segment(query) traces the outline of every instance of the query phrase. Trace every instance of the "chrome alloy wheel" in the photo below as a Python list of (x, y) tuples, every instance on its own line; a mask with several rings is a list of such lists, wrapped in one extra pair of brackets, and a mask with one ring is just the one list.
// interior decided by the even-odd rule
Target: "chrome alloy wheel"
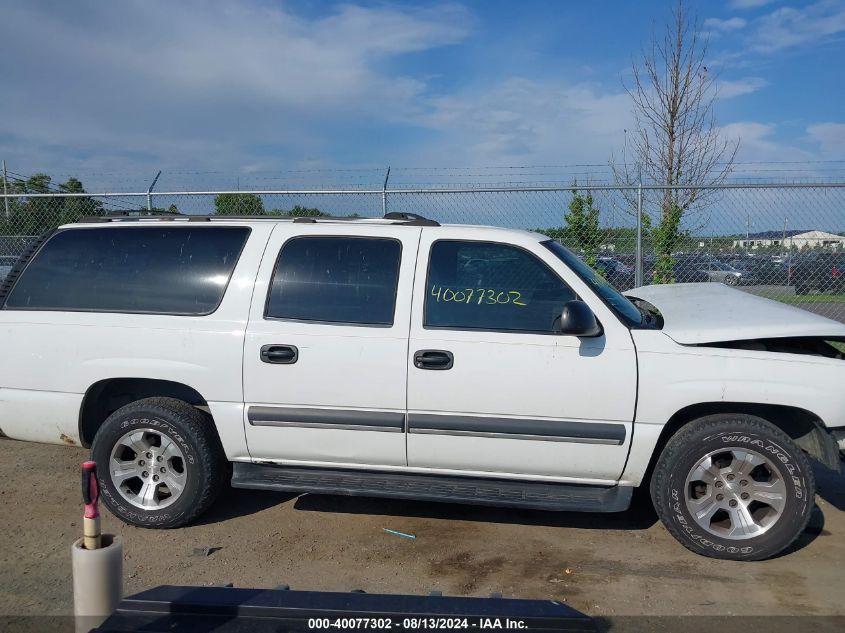
[(773, 527), (782, 515), (786, 501), (786, 486), (779, 472), (770, 459), (758, 452), (744, 448), (726, 448), (708, 453), (691, 469), (686, 479), (685, 500), (687, 509), (696, 523), (710, 534), (726, 539), (741, 540), (759, 536)]
[(122, 436), (115, 444), (111, 452), (108, 471), (113, 485), (127, 502), (142, 509), (160, 509), (168, 506), (178, 499), (185, 487), (187, 480), (187, 468), (183, 453), (177, 444), (167, 436), (153, 429), (135, 429)]

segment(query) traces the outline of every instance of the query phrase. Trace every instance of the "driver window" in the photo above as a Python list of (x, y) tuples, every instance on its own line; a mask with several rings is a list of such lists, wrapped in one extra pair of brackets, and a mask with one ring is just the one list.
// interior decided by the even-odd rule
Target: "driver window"
[(578, 297), (545, 263), (521, 248), (502, 243), (442, 240), (434, 243), (431, 250), (427, 280), (424, 325), (431, 328), (472, 329), (542, 333), (555, 333), (564, 303)]

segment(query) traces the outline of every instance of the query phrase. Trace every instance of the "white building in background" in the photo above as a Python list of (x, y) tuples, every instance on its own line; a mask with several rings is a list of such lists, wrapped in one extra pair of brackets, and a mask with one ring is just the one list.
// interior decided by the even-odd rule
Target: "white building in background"
[(750, 234), (744, 238), (734, 240), (733, 246), (751, 249), (774, 247), (803, 249), (810, 248), (822, 248), (834, 250), (845, 250), (845, 236), (817, 230), (800, 230), (780, 231), (776, 230)]

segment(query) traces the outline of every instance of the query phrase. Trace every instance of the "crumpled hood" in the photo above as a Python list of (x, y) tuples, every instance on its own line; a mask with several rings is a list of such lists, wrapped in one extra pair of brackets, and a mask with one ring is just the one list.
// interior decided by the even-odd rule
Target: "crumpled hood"
[(821, 316), (796, 307), (761, 297), (717, 283), (696, 283), (643, 286), (626, 292), (626, 296), (644, 300), (655, 306), (664, 318), (663, 332), (680, 344), (696, 344), (757, 339), (812, 336), (823, 337), (845, 337), (845, 324)]

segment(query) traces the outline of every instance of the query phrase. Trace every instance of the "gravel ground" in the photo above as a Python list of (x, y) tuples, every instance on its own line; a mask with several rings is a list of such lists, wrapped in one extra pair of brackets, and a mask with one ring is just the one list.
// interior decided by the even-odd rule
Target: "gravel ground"
[[(615, 516), (489, 509), (428, 503), (310, 495), (300, 496), (254, 491), (227, 491), (198, 525), (166, 532), (128, 527), (104, 512), (104, 530), (125, 537), (125, 592), (130, 593), (161, 584), (209, 585), (230, 582), (243, 587), (271, 587), (284, 583), (295, 589), (405, 593), (421, 593), (440, 588), (446, 595), (483, 596), (498, 590), (508, 597), (561, 600), (591, 615), (845, 615), (842, 570), (845, 564), (845, 478), (819, 469), (818, 507), (807, 530), (795, 547), (777, 559), (756, 563), (725, 562), (699, 557), (685, 550), (664, 531), (645, 499), (637, 502), (632, 510)], [(78, 465), (88, 454), (82, 449), (1, 440), (0, 445), (0, 529), (5, 536), (0, 547), (0, 615), (61, 615), (71, 613), (70, 543), (81, 534)], [(417, 535), (416, 541), (384, 533), (383, 527)], [(194, 548), (215, 548), (209, 556), (193, 556)]]

